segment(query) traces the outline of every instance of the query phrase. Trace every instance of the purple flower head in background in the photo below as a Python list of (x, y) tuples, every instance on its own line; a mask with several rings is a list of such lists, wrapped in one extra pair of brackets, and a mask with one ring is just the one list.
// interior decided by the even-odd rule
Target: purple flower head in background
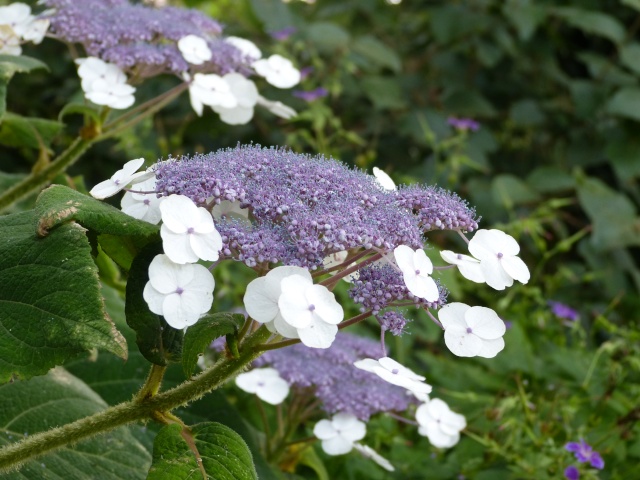
[(372, 373), (356, 368), (353, 363), (364, 358), (379, 358), (381, 354), (381, 347), (379, 342), (340, 332), (329, 349), (315, 349), (299, 344), (267, 352), (253, 363), (257, 367), (270, 366), (278, 370), (280, 374), (292, 387), (313, 388), (315, 397), (322, 401), (322, 408), (329, 414), (340, 412), (350, 413), (365, 421), (371, 416), (380, 412), (403, 411), (416, 401), (411, 395), (407, 395), (405, 389), (388, 383)]
[(572, 321), (576, 321), (579, 317), (579, 313), (567, 305), (560, 302), (552, 301), (548, 301), (548, 304), (551, 308), (552, 313), (558, 317)]
[(199, 67), (199, 71), (221, 74), (237, 72), (247, 76), (251, 73), (250, 60), (238, 49), (221, 39), (222, 25), (197, 10), (174, 7), (157, 8), (140, 4), (132, 4), (127, 0), (45, 0), (44, 5), (55, 10), (48, 18), (51, 22), (50, 33), (63, 41), (82, 45), (87, 54), (115, 64), (123, 70), (139, 77), (149, 77), (164, 73), (180, 73), (189, 70), (189, 66), (182, 56), (177, 46), (177, 41), (186, 35), (196, 35), (207, 40), (212, 56), (211, 60)]
[[(252, 145), (222, 150), (213, 153), (163, 161), (155, 165), (157, 192), (165, 195), (180, 194), (187, 196), (200, 206), (211, 205), (225, 201), (235, 202), (250, 213), (251, 221), (243, 222), (234, 218), (223, 218), (215, 224), (223, 238), (221, 257), (239, 260), (250, 266), (275, 262), (304, 267), (313, 270), (322, 267), (324, 258), (334, 253), (354, 249), (375, 249), (390, 251), (400, 244), (422, 249), (424, 232), (435, 229), (456, 229), (471, 231), (478, 227), (475, 211), (453, 193), (434, 187), (415, 185), (394, 191), (383, 191), (372, 176), (331, 159), (298, 154), (284, 148), (268, 148)], [(373, 272), (383, 280), (393, 280), (387, 290), (390, 295), (411, 299), (399, 272)], [(372, 306), (386, 292), (365, 291), (368, 287), (362, 284), (360, 297)]]
[(469, 118), (465, 118), (449, 117), (447, 123), (451, 126), (459, 130), (468, 131), (466, 130), (476, 131), (480, 128), (480, 124), (474, 120)]
[(319, 87), (315, 89), (310, 91), (305, 91), (297, 90), (293, 91), (293, 96), (300, 98), (308, 102), (311, 102), (320, 98), (324, 97), (328, 95), (328, 90), (322, 87)]
[(303, 80), (310, 76), (311, 73), (313, 73), (315, 67), (309, 66), (301, 69), (300, 72), (301, 80)]
[(280, 41), (282, 41), (286, 40), (297, 31), (297, 27), (290, 26), (283, 28), (283, 29), (271, 32), (270, 35), (273, 39)]
[(565, 478), (568, 480), (579, 480), (580, 476), (579, 470), (576, 466), (570, 465), (572, 466), (567, 467), (564, 472)]
[(565, 445), (566, 450), (574, 453), (575, 457), (579, 462), (588, 463), (593, 467), (597, 469), (604, 469), (604, 461), (598, 452), (594, 451), (591, 446), (582, 439), (578, 442), (570, 442)]

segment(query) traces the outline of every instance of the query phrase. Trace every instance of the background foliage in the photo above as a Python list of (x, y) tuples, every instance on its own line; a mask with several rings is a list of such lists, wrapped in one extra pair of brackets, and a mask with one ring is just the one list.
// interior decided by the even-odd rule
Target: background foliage
[[(237, 34), (295, 58), (298, 67), (314, 67), (300, 89), (327, 88), (329, 96), (309, 103), (271, 88), (264, 95), (290, 104), (301, 113), (292, 122), (278, 121), (260, 111), (248, 126), (229, 127), (210, 112), (198, 119), (185, 101), (175, 102), (147, 123), (93, 148), (60, 182), (80, 190), (109, 176), (127, 160), (143, 156), (150, 162), (171, 154), (206, 152), (241, 142), (288, 145), (297, 151), (329, 155), (362, 168), (384, 168), (396, 181), (434, 183), (459, 193), (479, 210), (483, 228), (498, 227), (517, 237), (533, 275), (529, 285), (514, 287), (502, 298), (486, 287), (445, 278), (452, 299), (494, 307), (511, 326), (505, 337), (507, 348), (494, 360), (454, 358), (444, 347), (440, 334), (424, 315), (415, 317), (410, 334), (389, 343), (393, 357), (425, 374), (439, 396), (468, 418), (467, 436), (451, 451), (436, 451), (413, 429), (386, 417), (369, 424), (368, 443), (392, 461), (398, 470), (392, 475), (356, 455), (328, 459), (321, 453), (300, 453), (286, 475), (291, 478), (421, 478), (446, 479), (559, 478), (573, 457), (562, 448), (566, 442), (585, 438), (605, 457), (605, 470), (584, 478), (633, 479), (640, 457), (640, 361), (639, 340), (640, 148), (638, 133), (640, 118), (640, 3), (636, 0), (576, 0), (572, 1), (514, 0), (407, 1), (394, 5), (378, 0), (319, 0), (314, 4), (273, 0), (190, 0), (183, 3), (203, 10), (227, 24), (226, 34)], [(13, 182), (74, 137), (80, 124), (73, 114), (58, 120), (58, 114), (69, 99), (80, 95), (76, 75), (64, 46), (49, 41), (24, 53), (47, 60), (50, 72), (17, 73), (8, 87), (7, 112), (0, 127), (0, 188)], [(108, 353), (70, 363), (65, 370), (30, 382), (5, 385), (2, 390), (27, 389), (26, 397), (46, 388), (52, 392), (62, 376), (70, 376), (82, 408), (68, 407), (70, 417), (130, 398), (147, 373), (143, 356), (135, 349), (126, 364)], [(245, 423), (229, 411), (249, 411), (255, 405), (232, 387), (226, 393), (206, 397), (182, 413), (195, 421), (226, 422), (246, 439), (256, 458), (259, 478), (281, 477), (258, 453), (260, 421)], [(120, 429), (112, 438), (127, 455), (115, 455), (125, 478), (142, 478), (151, 462), (154, 426)], [(246, 281), (233, 281), (245, 273), (230, 267), (216, 271), (216, 304), (221, 312), (238, 305)], [(112, 319), (126, 333), (117, 269), (110, 272), (103, 266), (100, 271)], [(446, 123), (449, 116), (471, 117), (482, 123), (478, 132), (457, 131)], [(575, 322), (559, 318), (548, 308), (550, 299), (570, 305), (581, 314)], [(165, 90), (172, 80), (158, 78), (139, 89), (141, 97)], [(441, 247), (461, 248), (452, 237), (435, 235), (428, 240)], [(293, 26), (298, 30), (284, 42), (271, 39), (269, 33)], [(47, 425), (30, 425), (15, 432), (24, 435)], [(37, 462), (21, 475), (37, 479)], [(177, 367), (168, 380), (178, 382), (182, 375)], [(79, 461), (61, 456), (54, 462)]]

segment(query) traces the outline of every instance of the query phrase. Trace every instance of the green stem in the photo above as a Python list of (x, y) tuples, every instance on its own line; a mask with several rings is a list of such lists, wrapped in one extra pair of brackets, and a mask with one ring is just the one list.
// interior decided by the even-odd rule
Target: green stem
[[(222, 358), (208, 370), (172, 389), (144, 399), (137, 398), (109, 408), (92, 416), (83, 418), (69, 424), (29, 436), (19, 442), (10, 445), (0, 450), (0, 473), (9, 470), (33, 458), (133, 422), (155, 418), (160, 414), (198, 399), (219, 386), (246, 366), (262, 353), (253, 348), (270, 337), (271, 333), (264, 326), (244, 341), (238, 358)], [(152, 371), (149, 377), (157, 378), (157, 373)]]
[(4, 192), (0, 196), (0, 212), (8, 208), (18, 201), (39, 189), (52, 180), (58, 175), (66, 170), (69, 166), (73, 165), (82, 154), (86, 152), (91, 145), (96, 142), (96, 138), (86, 139), (78, 137), (70, 146), (53, 161), (41, 170), (32, 173), (26, 178)]
[(160, 388), (163, 377), (167, 367), (153, 364), (151, 368), (150, 372), (145, 383), (136, 396), (136, 401), (142, 401), (148, 398), (155, 396), (158, 392)]

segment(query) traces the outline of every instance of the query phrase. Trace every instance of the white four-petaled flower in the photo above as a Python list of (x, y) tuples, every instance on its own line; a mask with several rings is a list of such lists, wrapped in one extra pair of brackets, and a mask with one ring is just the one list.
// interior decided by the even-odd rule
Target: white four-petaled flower
[(200, 65), (212, 59), (212, 53), (205, 39), (195, 35), (188, 35), (178, 40), (177, 45), (184, 59), (189, 63), (195, 65)]
[(445, 402), (439, 399), (433, 399), (428, 402), (419, 406), (416, 412), (416, 419), (419, 425), (418, 433), (427, 437), (432, 445), (439, 448), (449, 448), (455, 445), (459, 441), (460, 435), (460, 431), (467, 427), (465, 417), (452, 411)]
[(289, 88), (298, 84), (301, 78), (300, 72), (294, 67), (291, 61), (279, 55), (275, 54), (266, 59), (262, 59), (254, 62), (253, 67), (256, 72), (263, 77), (272, 85), (279, 88)]
[(165, 253), (173, 262), (181, 264), (203, 260), (216, 261), (219, 257), (219, 252), (222, 247), (222, 239), (215, 227), (212, 215), (204, 207), (197, 207), (193, 201), (184, 195), (171, 195), (161, 202), (159, 206), (163, 222), (160, 232), (163, 242), (163, 248)]
[(232, 94), (236, 99), (237, 103), (235, 107), (229, 108), (219, 105), (212, 106), (212, 109), (219, 114), (222, 121), (228, 124), (235, 125), (246, 124), (252, 119), (254, 112), (254, 108), (258, 100), (258, 91), (254, 83), (238, 73), (228, 73), (223, 78), (229, 86)]
[(246, 39), (233, 36), (225, 38), (225, 42), (231, 44), (242, 52), (242, 54), (248, 57), (253, 60), (258, 60), (262, 57), (262, 53), (256, 45), (252, 42)]
[(135, 193), (138, 192), (151, 192), (155, 191), (156, 176), (135, 184), (134, 192), (129, 191), (125, 193), (121, 201), (121, 208), (123, 212), (137, 219), (145, 221), (155, 225), (159, 223), (161, 219), (161, 213), (159, 207), (160, 203), (166, 197), (159, 197), (154, 193)]
[(245, 373), (242, 373), (237, 376), (235, 381), (237, 386), (245, 392), (256, 394), (262, 400), (270, 404), (275, 405), (282, 403), (289, 393), (289, 384), (282, 378), (277, 370), (273, 368), (257, 368)]
[(400, 245), (394, 249), (394, 254), (396, 262), (403, 274), (403, 277), (408, 290), (414, 295), (433, 303), (439, 299), (439, 291), (436, 283), (430, 275), (433, 271), (433, 264), (422, 249), (414, 250), (405, 245)]
[(136, 172), (144, 164), (144, 158), (131, 160), (124, 164), (123, 168), (114, 173), (112, 177), (94, 186), (89, 193), (96, 199), (104, 199), (114, 195), (122, 190), (133, 181), (142, 182), (154, 174), (151, 172)]
[(444, 338), (447, 346), (456, 356), (469, 357), (478, 356), (486, 358), (493, 358), (505, 347), (503, 336), (506, 331), (505, 324), (492, 309), (480, 306), (472, 307), (463, 303), (454, 302), (446, 305), (439, 310), (438, 317), (444, 329)]
[(525, 263), (517, 256), (520, 248), (514, 238), (499, 230), (493, 229), (491, 230), (478, 230), (468, 245), (469, 251), (475, 258), (479, 260), (481, 269), (487, 284), (497, 290), (502, 290), (512, 285), (515, 279), (526, 285), (530, 278), (530, 273)]
[(348, 413), (339, 413), (333, 416), (331, 420), (320, 420), (314, 427), (313, 432), (315, 436), (321, 440), (323, 450), (329, 455), (341, 455), (350, 452), (354, 446), (355, 442), (362, 439), (366, 434), (366, 424), (353, 415)]
[(476, 283), (485, 283), (485, 278), (481, 268), (480, 261), (467, 255), (459, 254), (446, 250), (439, 253), (446, 262), (457, 266), (462, 276)]
[(389, 357), (383, 357), (378, 360), (368, 358), (354, 362), (356, 367), (369, 372), (374, 373), (387, 382), (405, 388), (410, 391), (420, 394), (428, 394), (432, 391), (432, 387), (424, 382), (425, 377), (416, 374), (411, 370), (405, 367)]
[(78, 73), (81, 79), (81, 85), (87, 99), (98, 105), (105, 105), (115, 109), (124, 109), (130, 107), (135, 101), (134, 93), (136, 89), (126, 83), (127, 77), (117, 65), (107, 63), (96, 57), (89, 57), (87, 58), (77, 59), (76, 62), (79, 66)]
[(209, 270), (202, 265), (194, 264), (179, 265), (173, 262), (165, 255), (156, 255), (149, 267), (149, 279), (143, 291), (143, 297), (147, 303), (151, 312), (162, 315), (170, 326), (177, 329), (185, 328), (196, 323), (201, 316), (209, 311), (212, 305), (215, 282)]
[(208, 74), (196, 73), (191, 82), (189, 88), (190, 101), (193, 109), (201, 117), (204, 105), (212, 107), (217, 106), (229, 109), (235, 108), (238, 102), (226, 80), (215, 74)]

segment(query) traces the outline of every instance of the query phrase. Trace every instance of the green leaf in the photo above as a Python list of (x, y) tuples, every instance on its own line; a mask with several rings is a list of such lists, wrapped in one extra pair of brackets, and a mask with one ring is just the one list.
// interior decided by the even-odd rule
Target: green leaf
[[(107, 407), (106, 403), (83, 382), (60, 367), (44, 376), (0, 386), (0, 445), (7, 445), (30, 435), (98, 413)], [(143, 478), (151, 462), (151, 455), (131, 433), (130, 427), (122, 427), (115, 430), (28, 462), (17, 471), (3, 474), (2, 478), (8, 480), (33, 480), (50, 479), (83, 480), (90, 478), (105, 480), (137, 480)]]
[(62, 123), (39, 118), (35, 118), (25, 117), (11, 113), (6, 113), (0, 128), (0, 144), (6, 145), (12, 147), (22, 147), (24, 146), (36, 149), (49, 148), (53, 140), (65, 125)]
[(586, 65), (589, 71), (590, 75), (600, 83), (622, 86), (634, 85), (638, 83), (634, 75), (628, 73), (615, 64), (610, 61), (605, 57), (592, 53), (584, 52), (577, 54), (577, 58)]
[(526, 41), (530, 39), (537, 28), (545, 18), (544, 10), (533, 4), (531, 0), (507, 0), (502, 8), (502, 12), (517, 30), (520, 40)]
[(625, 28), (615, 17), (599, 12), (570, 7), (562, 7), (560, 8), (552, 8), (552, 13), (566, 20), (570, 25), (587, 33), (598, 35), (606, 38), (617, 44), (623, 43), (625, 36)]
[(575, 186), (575, 182), (574, 178), (563, 170), (557, 167), (549, 167), (543, 166), (535, 169), (528, 175), (526, 183), (537, 191), (543, 193), (554, 193), (565, 190), (573, 190)]
[(58, 120), (61, 121), (68, 115), (75, 114), (87, 115), (93, 119), (94, 123), (101, 124), (100, 113), (97, 108), (91, 105), (83, 103), (69, 103), (63, 107), (58, 116)]
[(621, 3), (635, 9), (640, 11), (640, 0), (621, 0)]
[(6, 111), (6, 105), (7, 85), (15, 73), (24, 72), (29, 72), (34, 69), (43, 68), (48, 69), (47, 65), (40, 61), (31, 57), (0, 54), (0, 123), (2, 121)]
[(264, 24), (264, 30), (270, 32), (280, 30), (294, 25), (294, 19), (288, 6), (280, 0), (251, 0), (251, 6), (255, 14)]
[[(253, 463), (251, 453), (243, 439), (235, 432), (229, 428), (219, 423), (209, 422), (196, 425), (186, 430), (179, 425), (168, 425), (159, 432), (154, 442), (153, 459), (147, 480), (174, 480), (200, 478), (218, 480), (249, 480), (258, 478)], [(197, 462), (196, 455), (201, 461)]]
[(182, 356), (183, 369), (187, 377), (191, 376), (197, 363), (198, 358), (209, 346), (212, 341), (224, 335), (236, 334), (246, 319), (243, 314), (221, 313), (217, 313), (204, 316), (188, 329), (184, 337)]
[(448, 93), (444, 99), (445, 108), (449, 111), (457, 115), (468, 116), (479, 116), (490, 117), (495, 115), (496, 111), (491, 103), (479, 93), (468, 89), (462, 90), (457, 89)]
[(161, 243), (153, 243), (144, 248), (132, 263), (126, 288), (126, 298), (125, 311), (127, 324), (136, 332), (136, 342), (141, 353), (149, 361), (158, 365), (165, 366), (172, 362), (180, 362), (183, 332), (169, 326), (162, 316), (152, 313), (143, 297), (143, 290), (149, 279), (148, 274), (148, 267), (155, 256), (163, 252)]
[(0, 324), (4, 333), (0, 338), (0, 382), (6, 381), (14, 375), (25, 378), (46, 373), (49, 369), (94, 348), (100, 348), (126, 358), (126, 342), (111, 322), (104, 309), (96, 267), (92, 259), (90, 247), (84, 230), (76, 224), (62, 225), (43, 239), (36, 235), (37, 216), (32, 211), (0, 217), (0, 286)]
[(579, 180), (577, 192), (580, 203), (593, 223), (593, 232), (591, 239), (594, 247), (599, 250), (609, 250), (623, 247), (640, 245), (640, 219), (637, 215), (634, 205), (626, 196), (611, 189), (600, 180), (588, 177)]
[(612, 114), (618, 115), (638, 121), (640, 121), (640, 88), (636, 87), (624, 87), (616, 92), (607, 104), (607, 110)]
[(59, 225), (73, 220), (85, 227), (98, 233), (120, 236), (151, 237), (158, 233), (159, 227), (143, 221), (138, 220), (103, 202), (61, 185), (53, 185), (42, 192), (37, 200), (36, 211), (40, 219), (38, 223), (38, 231), (41, 236), (47, 235), (48, 231)]
[(606, 154), (609, 158), (620, 182), (625, 182), (632, 183), (635, 178), (640, 177), (640, 140), (634, 135), (624, 135), (619, 138), (612, 139), (606, 148)]
[(491, 188), (495, 202), (510, 209), (519, 204), (534, 202), (539, 200), (538, 194), (519, 178), (509, 174), (498, 175), (493, 179)]
[(329, 53), (333, 53), (337, 50), (347, 49), (350, 38), (349, 33), (341, 27), (333, 23), (327, 22), (318, 22), (310, 25), (305, 31), (306, 34), (309, 40), (315, 44), (319, 50)]
[(391, 78), (376, 76), (366, 76), (361, 82), (363, 90), (377, 109), (397, 109), (402, 108), (406, 105), (402, 89), (398, 82)]
[(363, 56), (373, 64), (383, 68), (388, 68), (396, 73), (400, 71), (402, 66), (401, 60), (395, 51), (371, 35), (366, 35), (356, 39), (352, 46), (353, 51)]
[(517, 125), (526, 126), (536, 126), (544, 123), (546, 118), (538, 103), (534, 100), (530, 99), (523, 99), (513, 103), (510, 109), (509, 116)]

